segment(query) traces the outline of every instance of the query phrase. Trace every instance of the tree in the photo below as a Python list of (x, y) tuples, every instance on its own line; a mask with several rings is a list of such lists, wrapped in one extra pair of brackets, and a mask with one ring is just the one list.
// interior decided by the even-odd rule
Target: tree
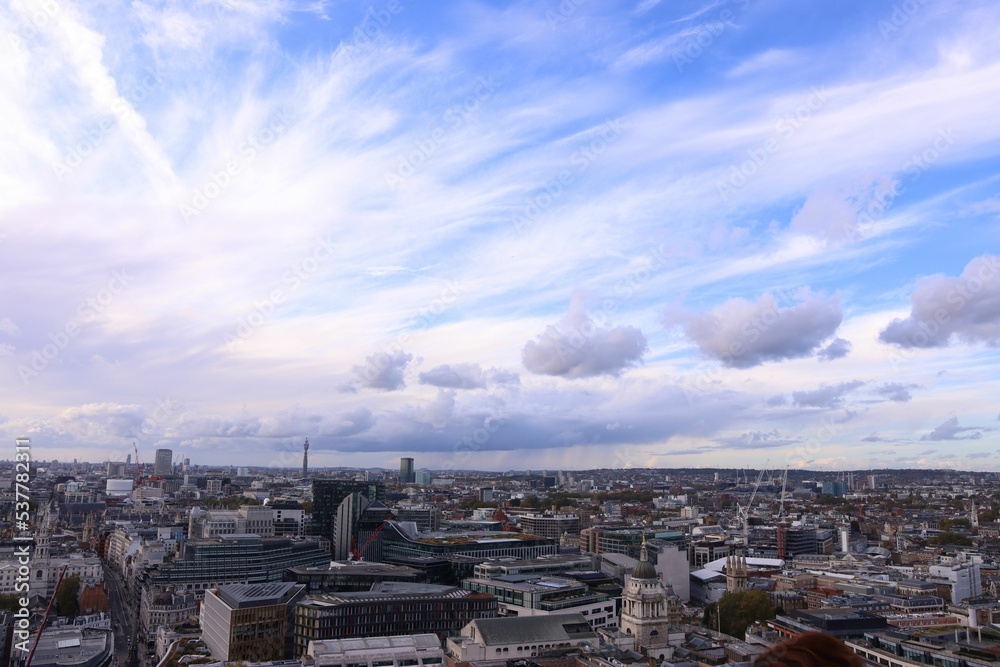
[(79, 610), (80, 580), (78, 576), (71, 576), (63, 579), (56, 594), (56, 603), (59, 615), (72, 618), (76, 616)]
[(774, 617), (775, 611), (771, 604), (769, 595), (766, 591), (750, 590), (749, 591), (729, 592), (725, 593), (718, 603), (718, 612), (721, 621), (718, 625), (723, 633), (742, 639), (745, 635), (746, 628), (753, 623), (770, 619)]
[(0, 595), (0, 610), (9, 610), (13, 612), (18, 611), (20, 608), (19, 596), (16, 594), (11, 594), (9, 595)]
[(973, 540), (968, 536), (950, 531), (946, 531), (939, 534), (930, 541), (934, 544), (940, 545), (973, 546)]

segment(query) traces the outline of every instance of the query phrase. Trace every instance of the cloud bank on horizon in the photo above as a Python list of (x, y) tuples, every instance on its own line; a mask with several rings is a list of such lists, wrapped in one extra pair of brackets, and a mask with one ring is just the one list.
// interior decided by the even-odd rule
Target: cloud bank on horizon
[(298, 466), (306, 436), (312, 465), (392, 466), (402, 454), (427, 467), (497, 469), (715, 465), (829, 468), (910, 466), (1000, 470), (996, 396), (1000, 395), (1000, 61), (1000, 7), (990, 2), (808, 4), (779, 0), (716, 0), (632, 3), (449, 1), (422, 9), (404, 0), (83, 3), (11, 2), (0, 10), (0, 139), (7, 149), (0, 167), (0, 396), (0, 434), (33, 437), (36, 458), (123, 460), (136, 440), (144, 452), (166, 446), (197, 463)]

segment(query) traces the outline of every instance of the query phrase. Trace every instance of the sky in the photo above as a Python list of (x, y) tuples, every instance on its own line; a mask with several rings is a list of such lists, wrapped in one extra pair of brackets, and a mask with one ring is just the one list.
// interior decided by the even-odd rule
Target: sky
[(197, 2), (14, 0), (0, 9), (0, 375), (0, 436), (31, 438), (34, 460), (120, 461), (136, 450), (147, 463), (161, 446), (194, 463), (299, 467), (306, 437), (312, 466), (394, 466), (411, 455), (417, 468), (497, 470), (707, 466), (838, 470), (898, 467), (1000, 470), (1000, 6), (988, 0), (797, 2), (790, 0), (630, 1), (201, 0)]

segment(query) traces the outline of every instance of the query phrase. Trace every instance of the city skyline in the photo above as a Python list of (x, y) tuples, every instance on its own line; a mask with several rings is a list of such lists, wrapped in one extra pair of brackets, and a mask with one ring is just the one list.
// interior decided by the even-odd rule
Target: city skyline
[(57, 3), (40, 14), (15, 6), (0, 11), (3, 48), (15, 66), (1, 71), (0, 134), (14, 157), (0, 166), (0, 262), (8, 287), (0, 304), (0, 436), (32, 438), (36, 460), (124, 461), (134, 446), (150, 467), (159, 448), (204, 465), (303, 467), (303, 439), (309, 439), (309, 471), (335, 466), (396, 468), (405, 456), (422, 468), (482, 470), (716, 466), (825, 469), (910, 468), (1000, 471), (1000, 176), (1000, 48), (994, 42), (1000, 9), (989, 2), (802, 6), (786, 1), (583, 3), (444, 2), (431, 16), (400, 0), (382, 2), (140, 3), (127, 10)]

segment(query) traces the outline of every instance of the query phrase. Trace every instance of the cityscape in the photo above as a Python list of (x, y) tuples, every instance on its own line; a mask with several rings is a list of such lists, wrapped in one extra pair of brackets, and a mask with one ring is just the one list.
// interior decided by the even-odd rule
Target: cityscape
[[(0, 545), (0, 580), (5, 664), (33, 664), (143, 667), (183, 665), (491, 666), (514, 665), (601, 667), (746, 664), (780, 641), (812, 630), (836, 636), (871, 665), (986, 667), (1000, 662), (1000, 474), (950, 470), (655, 469), (523, 470), (500, 472), (427, 470), (413, 457), (401, 458), (398, 469), (311, 469), (304, 439), (301, 469), (200, 465), (164, 449), (123, 462), (34, 461), (30, 476), (20, 477), (11, 463), (11, 484), (0, 499), (10, 510)], [(30, 497), (30, 528), (13, 519), (16, 496)], [(22, 438), (17, 447), (30, 453), (35, 443)]]
[(0, 667), (1000, 667), (1000, 4), (994, 0), (221, 0), (8, 0), (0, 10), (0, 449)]

